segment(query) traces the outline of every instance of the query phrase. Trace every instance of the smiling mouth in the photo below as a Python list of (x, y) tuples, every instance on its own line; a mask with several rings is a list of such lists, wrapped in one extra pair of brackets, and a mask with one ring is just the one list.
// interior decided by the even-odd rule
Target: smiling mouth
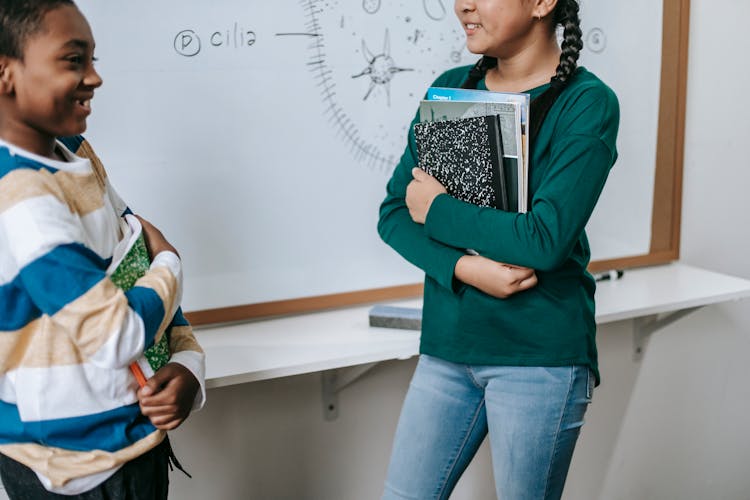
[(482, 26), (481, 24), (473, 23), (467, 23), (464, 25), (467, 30), (472, 31), (481, 28)]
[(91, 99), (86, 99), (84, 100), (77, 100), (76, 103), (80, 106), (87, 110), (90, 110)]

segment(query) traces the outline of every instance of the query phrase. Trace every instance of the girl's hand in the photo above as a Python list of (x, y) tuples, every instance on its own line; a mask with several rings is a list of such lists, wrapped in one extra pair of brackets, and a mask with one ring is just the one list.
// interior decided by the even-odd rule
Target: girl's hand
[(458, 260), (454, 273), (456, 278), (468, 285), (472, 286), (493, 297), (504, 299), (514, 294), (534, 287), (537, 283), (537, 277), (533, 269), (514, 266), (494, 261), (481, 256), (465, 255)]
[(149, 253), (149, 257), (152, 259), (162, 251), (170, 251), (179, 256), (177, 250), (170, 244), (159, 230), (149, 222), (141, 217), (136, 215), (136, 216), (141, 223), (145, 240)]
[(414, 222), (424, 224), (431, 205), (434, 199), (440, 194), (447, 192), (443, 185), (433, 177), (428, 174), (418, 167), (412, 168), (412, 174), (414, 178), (407, 187), (406, 194), (406, 204), (409, 210), (410, 215)]
[(137, 394), (142, 414), (149, 418), (153, 425), (159, 429), (166, 430), (171, 430), (179, 426), (187, 417), (191, 411), (194, 399), (200, 387), (199, 382), (189, 370), (179, 363), (169, 363), (156, 372), (153, 377), (149, 379), (144, 387), (140, 388)]

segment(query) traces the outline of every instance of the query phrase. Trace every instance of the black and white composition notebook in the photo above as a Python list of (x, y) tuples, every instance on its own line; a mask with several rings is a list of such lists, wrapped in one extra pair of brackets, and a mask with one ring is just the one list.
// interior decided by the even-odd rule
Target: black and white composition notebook
[(434, 122), (429, 121), (416, 124), (414, 128), (420, 168), (437, 179), (446, 189), (451, 196), (476, 205), (509, 210), (508, 193), (505, 176), (503, 172), (503, 146), (500, 123), (497, 115), (491, 115)]

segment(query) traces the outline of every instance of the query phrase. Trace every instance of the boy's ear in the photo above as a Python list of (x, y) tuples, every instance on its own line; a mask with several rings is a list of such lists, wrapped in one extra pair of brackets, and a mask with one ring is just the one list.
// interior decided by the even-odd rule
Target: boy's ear
[(0, 94), (5, 95), (10, 95), (13, 91), (13, 80), (12, 76), (13, 72), (13, 59), (7, 56), (0, 56)]

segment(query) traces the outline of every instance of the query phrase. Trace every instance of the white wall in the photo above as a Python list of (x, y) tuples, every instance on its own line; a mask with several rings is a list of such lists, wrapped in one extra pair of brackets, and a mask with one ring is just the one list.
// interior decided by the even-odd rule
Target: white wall
[[(705, 309), (689, 316), (656, 336), (648, 348), (606, 479), (602, 499), (750, 499), (750, 435), (747, 424), (750, 411), (750, 305), (747, 301)], [(747, 89), (750, 73), (747, 63), (746, 24), (750, 14), (750, 3), (743, 0), (692, 0), (682, 236), (682, 261), (750, 279), (750, 226), (748, 221), (750, 174), (747, 150), (750, 136), (750, 100)]]
[[(598, 389), (574, 458), (565, 496), (568, 500), (721, 499), (750, 499), (750, 433), (746, 424), (750, 418), (750, 304), (743, 302), (702, 309), (653, 336), (641, 363), (632, 361), (630, 322), (605, 325), (598, 334), (604, 384)], [(319, 375), (309, 375), (209, 391), (210, 405), (174, 435), (175, 447), (196, 477), (189, 481), (173, 475), (173, 499), (375, 499), (379, 496), (396, 420), (414, 361), (384, 363), (341, 394), (341, 416), (336, 422), (324, 422), (321, 415)], [(744, 27), (750, 18), (750, 3), (743, 0), (692, 0), (682, 235), (682, 261), (750, 279), (750, 225), (748, 219), (750, 100), (745, 89), (749, 81)], [(477, 500), (494, 498), (487, 447), (483, 448), (452, 498)]]
[[(362, 500), (379, 498), (400, 408), (415, 362), (410, 360), (382, 363), (339, 394), (340, 414), (336, 421), (324, 421), (321, 397), (321, 377), (319, 373), (211, 390), (209, 407), (193, 416), (184, 427), (173, 433), (173, 448), (194, 479), (188, 479), (178, 473), (172, 473), (171, 499), (271, 499)], [(493, 498), (488, 449), (483, 449), (483, 456), (472, 465), (458, 499)]]

